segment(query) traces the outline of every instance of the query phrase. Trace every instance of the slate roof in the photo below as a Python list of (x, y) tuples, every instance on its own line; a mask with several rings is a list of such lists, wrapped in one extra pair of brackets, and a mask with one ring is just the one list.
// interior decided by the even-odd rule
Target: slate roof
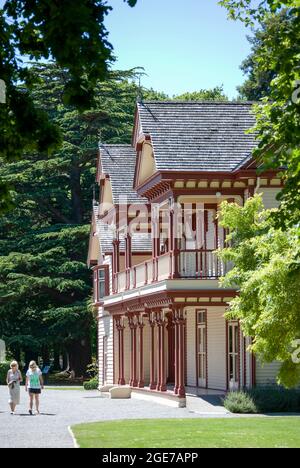
[(113, 202), (116, 204), (120, 203), (120, 196), (126, 196), (129, 203), (147, 203), (147, 200), (138, 196), (136, 192), (133, 188), (133, 183), (135, 171), (136, 157), (136, 153), (134, 149), (131, 145), (117, 145), (101, 144), (100, 149), (100, 154), (102, 170), (104, 173), (109, 175), (111, 183), (113, 195)]
[(252, 102), (187, 102), (175, 101), (171, 102), (159, 101), (145, 101), (137, 104), (143, 133), (150, 135), (152, 140), (157, 170), (190, 171), (232, 171), (244, 162), (251, 158), (251, 153), (256, 145), (253, 135), (246, 135), (245, 131), (253, 126), (255, 120), (251, 112)]
[[(112, 243), (113, 241), (113, 230), (108, 225), (98, 218), (98, 207), (94, 207), (94, 215), (96, 223), (97, 229), (97, 234), (100, 244), (102, 253), (107, 254), (112, 253), (113, 249)], [(135, 233), (132, 236), (132, 252), (143, 252), (148, 253), (152, 252), (152, 243), (151, 234)], [(124, 237), (120, 237), (120, 251), (125, 253), (125, 242)]]

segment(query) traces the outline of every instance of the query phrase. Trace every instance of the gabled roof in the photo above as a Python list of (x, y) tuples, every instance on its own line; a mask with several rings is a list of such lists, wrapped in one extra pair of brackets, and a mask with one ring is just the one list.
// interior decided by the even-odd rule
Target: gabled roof
[[(92, 247), (91, 243), (97, 244), (99, 245), (99, 249), (103, 255), (112, 253), (113, 249), (113, 244), (114, 232), (112, 227), (103, 221), (98, 217), (99, 209), (99, 205), (94, 205), (93, 210), (92, 230), (91, 234), (90, 243), (90, 251)], [(150, 253), (152, 250), (152, 240), (151, 233), (140, 233), (136, 232), (132, 234), (132, 240), (131, 247), (133, 253)], [(120, 252), (125, 252), (125, 242), (124, 235), (120, 233)], [(92, 260), (98, 260), (93, 258)]]
[(133, 188), (133, 181), (135, 172), (136, 156), (136, 152), (132, 146), (127, 144), (123, 145), (119, 145), (101, 144), (100, 149), (100, 157), (101, 169), (103, 173), (109, 176), (111, 182), (113, 201), (115, 204), (119, 204), (121, 196), (126, 196), (129, 203), (147, 203), (147, 200), (138, 196), (136, 192)]
[(252, 102), (189, 102), (173, 101), (169, 102), (163, 101), (145, 101), (137, 104), (141, 128), (144, 135), (150, 135), (153, 147), (156, 166), (158, 171), (226, 171), (232, 172), (240, 165), (251, 159), (251, 154), (256, 145), (255, 140), (255, 135), (244, 133), (255, 124), (255, 119), (251, 112)]

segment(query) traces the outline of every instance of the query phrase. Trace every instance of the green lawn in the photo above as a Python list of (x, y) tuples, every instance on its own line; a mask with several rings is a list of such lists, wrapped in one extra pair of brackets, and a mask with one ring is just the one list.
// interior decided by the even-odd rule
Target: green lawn
[(191, 448), (214, 447), (224, 448), (228, 447), (289, 448), (300, 448), (300, 417), (272, 417), (266, 418), (209, 419), (173, 419), (151, 420), (132, 420), (94, 423), (77, 425), (72, 428), (80, 448)]

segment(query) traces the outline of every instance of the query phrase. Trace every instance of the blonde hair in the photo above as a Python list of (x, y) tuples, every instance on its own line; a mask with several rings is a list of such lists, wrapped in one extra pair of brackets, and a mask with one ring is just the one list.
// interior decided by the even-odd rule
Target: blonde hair
[(19, 367), (18, 362), (14, 360), (14, 362), (13, 360), (10, 364), (10, 368), (12, 369), (12, 367), (17, 367), (18, 370)]
[(37, 365), (35, 361), (30, 361), (29, 366), (29, 368), (33, 367), (37, 367)]

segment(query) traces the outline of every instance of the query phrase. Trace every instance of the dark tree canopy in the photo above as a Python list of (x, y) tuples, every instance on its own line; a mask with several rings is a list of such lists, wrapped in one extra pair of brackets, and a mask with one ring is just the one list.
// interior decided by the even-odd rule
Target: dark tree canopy
[[(31, 72), (39, 78), (39, 83), (33, 87), (32, 94), (35, 104), (49, 115), (56, 126), (60, 128), (63, 138), (61, 147), (50, 155), (33, 150), (25, 152), (20, 160), (7, 162), (1, 167), (3, 181), (13, 187), (12, 196), (14, 209), (0, 217), (0, 335), (6, 342), (12, 354), (17, 357), (24, 351), (27, 360), (38, 355), (47, 355), (54, 350), (68, 353), (72, 369), (80, 376), (91, 361), (91, 335), (95, 329), (92, 312), (89, 306), (92, 283), (91, 273), (86, 266), (87, 249), (93, 187), (95, 181), (96, 161), (100, 135), (103, 142), (118, 143), (130, 142), (133, 124), (133, 115), (137, 96), (141, 90), (135, 83), (138, 70), (123, 72), (110, 72), (108, 80), (95, 84), (95, 106), (87, 111), (79, 113), (74, 106), (66, 106), (63, 101), (64, 84), (68, 77), (68, 72), (56, 64), (33, 65)], [(153, 99), (165, 99), (166, 95), (150, 90), (142, 90), (143, 97)]]
[[(108, 33), (104, 25), (104, 18), (112, 8), (103, 0), (35, 0), (8, 0), (0, 11), (0, 79), (4, 81), (6, 86), (6, 103), (0, 105), (0, 162), (19, 159), (25, 150), (51, 151), (61, 143), (61, 136), (57, 128), (42, 109), (37, 106), (32, 97), (32, 89), (38, 78), (27, 63), (28, 59), (36, 61), (48, 59), (55, 59), (58, 65), (67, 71), (66, 80), (63, 87), (63, 100), (65, 104), (73, 105), (80, 110), (88, 109), (93, 105), (95, 97), (95, 86), (98, 81), (104, 80), (107, 76), (109, 65), (113, 62), (112, 47), (108, 40)], [(8, 187), (0, 181), (0, 212), (9, 207)], [(135, 6), (136, 0), (124, 0), (131, 6)]]
[[(240, 68), (247, 77), (246, 81), (242, 85), (238, 87), (239, 94), (242, 99), (246, 99), (250, 101), (257, 101), (262, 98), (270, 96), (271, 90), (271, 82), (276, 76), (276, 69), (271, 62), (269, 68), (262, 68), (258, 59), (259, 53), (263, 46), (265, 41), (271, 40), (275, 43), (279, 42), (282, 28), (287, 27), (289, 19), (288, 10), (284, 10), (276, 14), (269, 16), (259, 29), (255, 30), (254, 35), (247, 38), (252, 47), (250, 55), (244, 60)], [(277, 65), (279, 69), (279, 63)]]

